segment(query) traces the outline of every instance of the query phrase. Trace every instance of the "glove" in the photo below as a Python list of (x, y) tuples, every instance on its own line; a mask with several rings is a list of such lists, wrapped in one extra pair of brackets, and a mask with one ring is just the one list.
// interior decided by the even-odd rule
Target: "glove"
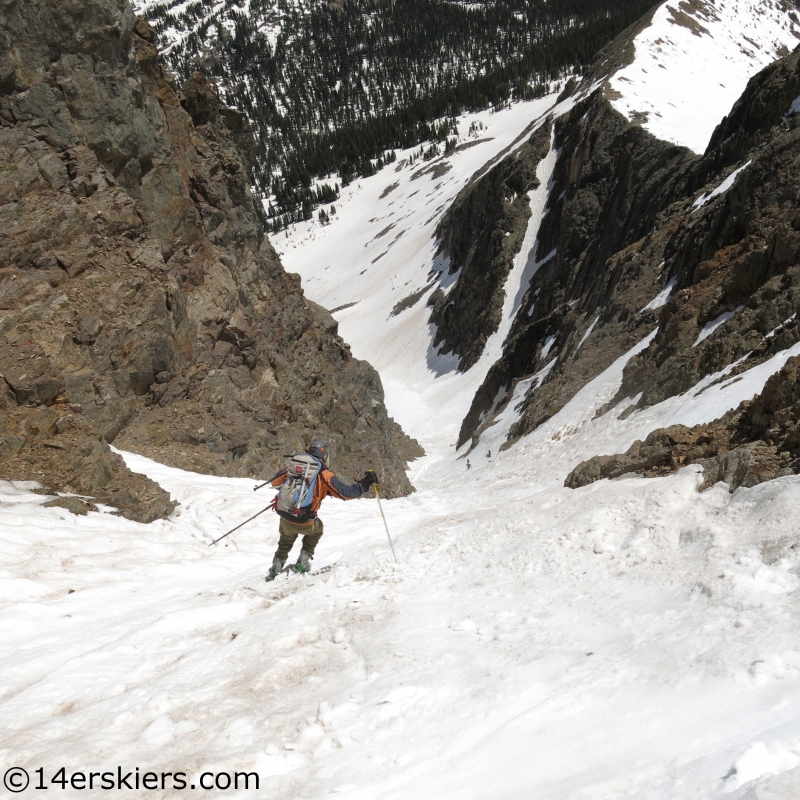
[(378, 477), (374, 471), (370, 470), (358, 482), (364, 489), (366, 491), (374, 484), (378, 483)]

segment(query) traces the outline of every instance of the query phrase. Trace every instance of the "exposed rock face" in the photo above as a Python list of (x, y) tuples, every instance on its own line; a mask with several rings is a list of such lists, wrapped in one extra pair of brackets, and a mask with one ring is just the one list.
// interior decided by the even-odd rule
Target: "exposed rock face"
[(552, 125), (549, 121), (534, 132), (526, 143), (461, 191), (437, 227), (436, 235), (440, 242), (440, 252), (449, 259), (449, 273), (461, 272), (460, 278), (448, 294), (437, 288), (429, 302), (433, 307), (431, 321), (437, 326), (433, 345), (443, 353), (454, 353), (460, 357), (459, 370), (467, 370), (479, 359), (489, 336), (498, 329), (504, 297), (503, 285), (520, 250), (531, 213), (528, 192), (538, 187), (537, 166), (550, 150)]
[[(51, 489), (89, 496), (102, 503), (116, 507), (122, 515), (140, 522), (149, 522), (169, 515), (176, 505), (163, 489), (145, 476), (128, 471), (121, 456), (112, 452), (107, 443), (99, 438), (97, 429), (85, 415), (73, 412), (67, 403), (58, 402), (50, 406), (19, 406), (5, 398), (5, 405), (0, 400), (0, 478), (8, 480), (34, 480)], [(81, 507), (81, 500), (71, 497), (54, 502), (72, 510)]]
[[(747, 356), (737, 371), (748, 369), (798, 341), (800, 330), (792, 317), (800, 308), (800, 232), (797, 202), (800, 190), (800, 120), (796, 114), (786, 115), (800, 91), (799, 53), (795, 52), (755, 76), (727, 119), (717, 128), (705, 156), (694, 165), (690, 190), (717, 186), (734, 168), (745, 166), (730, 189), (699, 208), (686, 201), (675, 215), (675, 232), (664, 251), (667, 263), (677, 282), (675, 295), (659, 314), (659, 331), (649, 348), (630, 362), (625, 371), (620, 397), (642, 393), (639, 406), (650, 405), (687, 390), (701, 378)], [(734, 315), (701, 342), (696, 342), (703, 327), (721, 319), (723, 314)]]
[(552, 254), (534, 276), (506, 343), (502, 358), (492, 367), (463, 423), (459, 445), (475, 435), (501, 389), (509, 389), (517, 378), (533, 375), (551, 364), (546, 381), (526, 402), (512, 435), (519, 437), (531, 431), (559, 409), (581, 387), (642, 338), (641, 326), (654, 324), (654, 313), (639, 314), (665, 280), (659, 274), (663, 258), (664, 236), (643, 242), (661, 211), (669, 205), (676, 190), (683, 189), (692, 156), (688, 150), (659, 141), (637, 125), (632, 125), (597, 91), (555, 122), (555, 145), (562, 150), (554, 173), (547, 213), (540, 229), (536, 253), (537, 262)]
[[(554, 251), (553, 257), (537, 272), (506, 342), (503, 356), (490, 370), (462, 427), (460, 443), (479, 437), (498, 396), (511, 395), (517, 380), (539, 374), (518, 408), (519, 415), (506, 446), (531, 431), (565, 405), (582, 387), (657, 328), (651, 344), (627, 364), (619, 393), (610, 405), (638, 395), (639, 409), (686, 391), (703, 378), (741, 360), (729, 376), (748, 369), (800, 340), (800, 228), (797, 206), (800, 189), (800, 115), (789, 111), (800, 92), (800, 55), (796, 51), (755, 76), (729, 115), (718, 127), (704, 156), (657, 140), (613, 110), (600, 89), (555, 122), (556, 145), (561, 148), (547, 213), (539, 233), (537, 260)], [(718, 473), (737, 486), (757, 473), (780, 474), (795, 463), (784, 456), (762, 469), (764, 448), (753, 431), (755, 445), (733, 457), (753, 459), (746, 467), (722, 454)], [(645, 472), (660, 447), (670, 450), (672, 459), (706, 459), (706, 475), (714, 472), (709, 449), (689, 455), (660, 433), (640, 447)], [(605, 467), (595, 461), (580, 474), (600, 474)], [(651, 303), (660, 292), (665, 296), (661, 303)], [(737, 440), (737, 451), (747, 442)]]
[(701, 491), (720, 481), (727, 483), (731, 492), (740, 486), (750, 487), (767, 480), (800, 472), (800, 358), (794, 357), (787, 362), (783, 369), (768, 380), (762, 393), (711, 423), (690, 428), (679, 425), (653, 431), (644, 441), (638, 441), (623, 455), (593, 457), (577, 466), (566, 479), (565, 485), (570, 488), (578, 488), (603, 478), (615, 478), (627, 473), (635, 473), (649, 477), (666, 475), (688, 464), (700, 464), (705, 471)]
[[(159, 66), (151, 32), (123, 0), (48, 0), (35, 6), (4, 0), (0, 20), (4, 40), (14, 45), (0, 52), (0, 370), (4, 380), (0, 478), (39, 480), (54, 489), (69, 485), (108, 503), (138, 483), (108, 448), (107, 441), (175, 466), (226, 475), (269, 476), (283, 464), (282, 454), (302, 449), (315, 434), (329, 439), (337, 468), (350, 478), (373, 465), (390, 495), (411, 491), (403, 464), (421, 451), (386, 414), (379, 377), (369, 365), (353, 359), (330, 314), (304, 299), (298, 276), (286, 274), (263, 231), (241, 152), (252, 146), (245, 118), (221, 105), (203, 76), (195, 75), (180, 92)], [(167, 495), (156, 501), (143, 489), (136, 497), (149, 511), (131, 512), (124, 503), (113, 503), (137, 519), (167, 513)]]

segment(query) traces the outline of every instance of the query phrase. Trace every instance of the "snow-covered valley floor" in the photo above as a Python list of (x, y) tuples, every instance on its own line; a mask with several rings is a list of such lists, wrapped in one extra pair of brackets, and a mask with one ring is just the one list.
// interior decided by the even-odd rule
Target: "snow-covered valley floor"
[[(426, 285), (434, 261), (436, 215), (478, 166), (494, 156), (554, 102), (549, 98), (483, 118), (486, 141), (454, 154), (450, 171), (414, 176), (424, 164), (391, 167), (343, 193), (338, 219), (328, 227), (301, 226), (276, 241), (288, 269), (301, 273), (309, 297), (337, 311), (344, 337), (382, 372), (388, 409), (428, 451), (410, 470), (416, 494), (383, 504), (401, 563), (393, 563), (376, 501), (326, 502), (321, 511), (327, 529), (317, 553), (346, 552), (338, 567), (322, 575), (263, 581), (277, 541), (277, 520), (266, 514), (213, 548), (210, 540), (264, 507), (272, 496), (252, 481), (194, 475), (124, 453), (130, 466), (160, 482), (181, 505), (172, 519), (144, 526), (101, 512), (78, 518), (19, 484), (0, 484), (0, 746), (3, 768), (23, 767), (36, 785), (38, 767), (57, 796), (178, 797), (178, 789), (104, 791), (54, 786), (56, 771), (185, 773), (199, 793), (202, 772), (256, 772), (261, 786), (214, 792), (214, 796), (314, 800), (332, 795), (350, 800), (525, 800), (737, 798), (783, 800), (800, 796), (800, 673), (798, 506), (800, 478), (790, 477), (731, 494), (721, 484), (700, 495), (701, 475), (693, 466), (665, 479), (622, 478), (571, 491), (562, 486), (569, 469), (592, 454), (618, 452), (660, 425), (708, 421), (759, 390), (789, 351), (729, 382), (706, 379), (688, 394), (618, 420), (621, 406), (595, 419), (595, 412), (616, 394), (625, 358), (599, 376), (556, 415), (510, 450), (499, 451), (514, 417), (514, 399), (467, 458), (452, 445), (472, 394), (502, 346), (501, 335), (487, 345), (487, 355), (465, 376), (430, 351), (424, 301), (390, 318), (396, 301)], [(532, 268), (533, 228), (512, 274), (507, 315)], [(549, 158), (540, 164), (541, 193), (532, 193), (533, 227), (545, 212)]]

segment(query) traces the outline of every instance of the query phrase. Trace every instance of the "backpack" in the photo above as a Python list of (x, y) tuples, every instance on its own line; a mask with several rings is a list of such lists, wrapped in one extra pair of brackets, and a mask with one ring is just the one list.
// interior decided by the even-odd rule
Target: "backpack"
[(315, 515), (311, 509), (315, 486), (317, 478), (322, 469), (322, 463), (312, 456), (307, 454), (292, 456), (287, 471), (287, 478), (280, 487), (276, 500), (275, 510), (283, 518), (295, 523), (305, 523), (313, 519)]

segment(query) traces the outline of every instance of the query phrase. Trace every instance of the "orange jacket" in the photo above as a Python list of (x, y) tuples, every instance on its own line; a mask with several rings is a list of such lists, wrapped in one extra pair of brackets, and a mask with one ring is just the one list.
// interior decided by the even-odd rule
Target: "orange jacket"
[[(345, 484), (329, 469), (323, 468), (316, 479), (311, 503), (312, 519), (304, 523), (292, 523), (297, 525), (309, 526), (313, 525), (313, 520), (316, 516), (322, 501), (325, 497), (330, 496), (345, 500), (358, 498), (366, 491), (360, 483), (355, 483), (351, 485)], [(270, 483), (275, 488), (280, 487), (287, 478), (288, 470), (286, 470)]]

